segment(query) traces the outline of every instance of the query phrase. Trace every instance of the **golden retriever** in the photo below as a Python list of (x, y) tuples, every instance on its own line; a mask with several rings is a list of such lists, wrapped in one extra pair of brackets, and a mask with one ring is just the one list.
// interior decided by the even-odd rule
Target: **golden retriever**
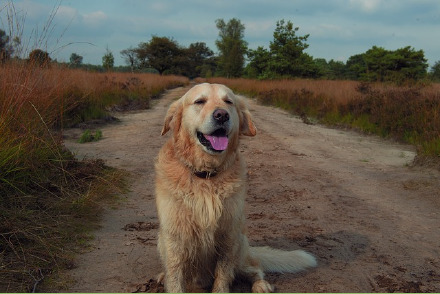
[(173, 135), (160, 150), (156, 163), (156, 202), (160, 225), (158, 243), (158, 249), (165, 271), (159, 277), (160, 282), (164, 281), (166, 292), (186, 292), (189, 286), (196, 283), (202, 288), (212, 287), (212, 292), (228, 292), (236, 274), (242, 274), (251, 280), (253, 292), (272, 292), (273, 288), (264, 278), (264, 271), (279, 272), (295, 272), (316, 265), (315, 257), (301, 250), (283, 251), (265, 247), (250, 247), (245, 232), (245, 217), (243, 211), (247, 187), (247, 176), (246, 167), (238, 149), (240, 135), (255, 136), (256, 130), (250, 114), (243, 100), (235, 95), (230, 89), (222, 85), (205, 83), (193, 87), (182, 97), (171, 104), (165, 118), (162, 135), (171, 130)]

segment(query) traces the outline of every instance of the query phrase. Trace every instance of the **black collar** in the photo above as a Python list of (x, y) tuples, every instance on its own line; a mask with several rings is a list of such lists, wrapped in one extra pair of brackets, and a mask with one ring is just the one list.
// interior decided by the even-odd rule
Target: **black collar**
[(212, 177), (214, 177), (218, 174), (217, 173), (216, 171), (208, 172), (210, 171), (193, 171), (193, 174), (198, 177), (204, 179), (208, 179)]

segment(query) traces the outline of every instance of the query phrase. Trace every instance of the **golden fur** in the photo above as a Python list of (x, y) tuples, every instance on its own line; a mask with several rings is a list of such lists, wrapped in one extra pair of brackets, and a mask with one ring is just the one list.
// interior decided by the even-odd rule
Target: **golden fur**
[[(201, 84), (192, 88), (182, 97), (171, 105), (165, 118), (162, 136), (172, 129), (172, 136), (161, 149), (156, 164), (156, 202), (160, 225), (158, 244), (159, 253), (165, 270), (160, 279), (164, 279), (165, 287), (168, 292), (186, 292), (190, 284), (197, 283), (202, 287), (212, 287), (212, 292), (227, 292), (236, 274), (243, 274), (252, 281), (252, 292), (272, 292), (273, 288), (264, 278), (263, 270), (282, 272), (294, 272), (317, 264), (314, 257), (300, 250), (287, 252), (264, 247), (254, 248), (250, 247), (245, 233), (245, 220), (243, 209), (247, 186), (246, 166), (238, 151), (239, 135), (256, 136), (256, 130), (249, 112), (243, 100), (235, 96), (232, 91), (223, 85), (211, 84)], [(218, 123), (212, 114), (219, 109), (227, 113), (228, 120), (222, 124), (227, 133), (228, 139), (227, 149), (220, 151), (216, 151), (203, 145), (196, 134), (210, 134), (218, 128)], [(202, 170), (207, 176), (203, 179), (195, 174)]]

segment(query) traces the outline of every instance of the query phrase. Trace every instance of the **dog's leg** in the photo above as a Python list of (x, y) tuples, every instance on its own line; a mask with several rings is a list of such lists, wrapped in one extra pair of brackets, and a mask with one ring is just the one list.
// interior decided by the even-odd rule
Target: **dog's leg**
[(234, 278), (234, 262), (230, 260), (229, 256), (223, 256), (218, 260), (215, 272), (215, 278), (213, 287), (212, 292), (217, 293), (225, 293), (229, 292), (229, 288)]
[(180, 293), (185, 292), (185, 286), (184, 273), (183, 268), (181, 263), (176, 263), (172, 261), (174, 260), (172, 259), (177, 260), (173, 258), (167, 258), (166, 263), (166, 269), (165, 278), (164, 282), (165, 290), (170, 293)]
[[(164, 243), (163, 242), (163, 238), (161, 233), (159, 230), (158, 238), (158, 242), (157, 246), (162, 264), (165, 265), (166, 251), (166, 247)], [(165, 283), (165, 272), (161, 272), (157, 277), (157, 283), (160, 284), (164, 285)]]
[(241, 269), (242, 273), (249, 278), (252, 284), (252, 293), (269, 293), (274, 291), (273, 286), (264, 279), (264, 273), (258, 261), (254, 259), (249, 256), (246, 260), (245, 263)]
[(236, 266), (238, 262), (239, 258), (238, 256), (240, 247), (237, 245), (242, 242), (238, 242), (240, 235), (238, 235), (236, 231), (227, 226), (228, 232), (218, 232), (217, 239), (217, 252), (220, 254), (217, 256), (217, 260), (215, 268), (215, 274), (213, 287), (212, 292), (220, 293), (224, 293), (229, 292), (229, 288), (232, 283), (234, 279)]
[(185, 287), (184, 264), (182, 255), (184, 250), (181, 248), (166, 246), (166, 244), (174, 244), (176, 243), (169, 240), (169, 242), (164, 242), (167, 236), (162, 233), (159, 233), (159, 237), (158, 244), (160, 254), (163, 264), (165, 268), (165, 272), (160, 274), (158, 277), (158, 282), (163, 282), (166, 291), (172, 293), (180, 293), (185, 292)]

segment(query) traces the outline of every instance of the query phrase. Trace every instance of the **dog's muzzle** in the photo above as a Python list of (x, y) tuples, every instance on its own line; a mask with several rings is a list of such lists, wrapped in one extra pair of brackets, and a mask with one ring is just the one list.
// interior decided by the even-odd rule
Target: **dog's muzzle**
[(212, 114), (212, 122), (215, 127), (216, 128), (214, 132), (208, 134), (197, 131), (197, 136), (200, 143), (210, 151), (218, 153), (222, 152), (227, 149), (229, 141), (228, 136), (229, 122), (230, 116), (227, 110), (220, 108), (216, 108)]
[(226, 129), (224, 128), (220, 128), (210, 134), (204, 134), (198, 131), (197, 130), (197, 135), (199, 142), (209, 150), (215, 152), (221, 152), (227, 149), (228, 143), (229, 142)]

